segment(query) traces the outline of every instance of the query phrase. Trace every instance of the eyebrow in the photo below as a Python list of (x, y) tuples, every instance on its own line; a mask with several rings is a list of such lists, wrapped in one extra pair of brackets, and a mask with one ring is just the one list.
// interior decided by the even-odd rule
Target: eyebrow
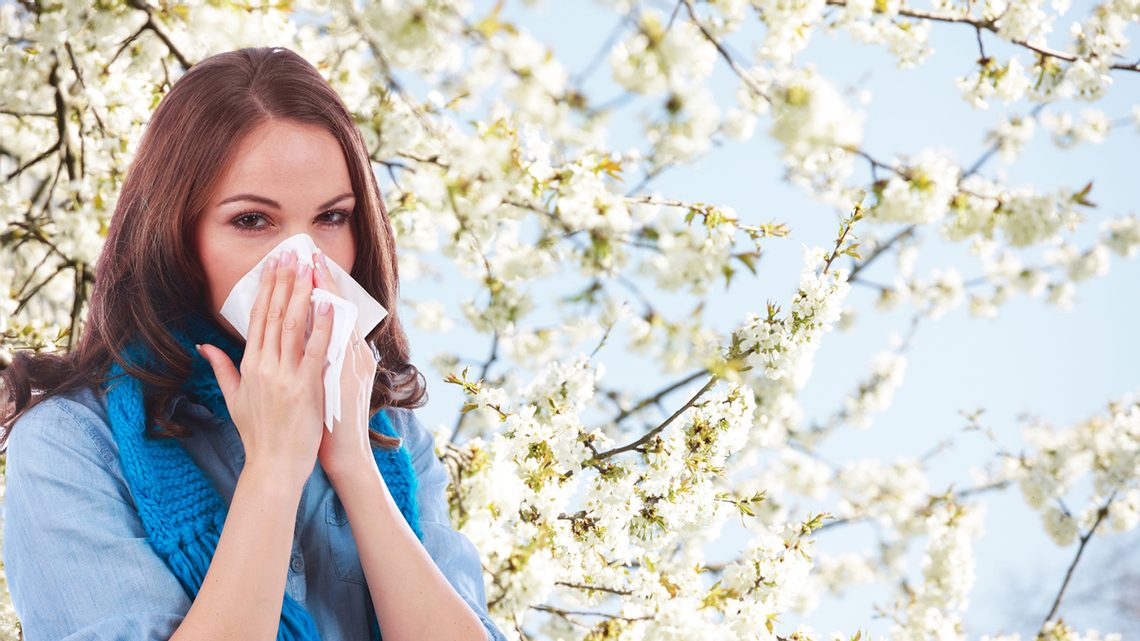
[[(259, 195), (243, 193), (231, 196), (224, 199), (217, 203), (218, 206), (237, 201), (244, 200), (260, 203), (277, 209), (281, 209), (280, 204), (273, 200)], [(354, 192), (346, 192), (335, 197), (318, 206), (317, 209), (322, 210), (335, 204), (340, 201), (354, 196)]]

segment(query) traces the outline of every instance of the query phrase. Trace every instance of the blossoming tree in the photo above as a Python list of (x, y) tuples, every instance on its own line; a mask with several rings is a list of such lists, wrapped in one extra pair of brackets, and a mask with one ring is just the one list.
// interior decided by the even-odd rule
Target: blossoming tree
[[(833, 417), (807, 424), (799, 398), (822, 340), (837, 324), (853, 322), (848, 296), (872, 264), (895, 262), (896, 278), (878, 288), (878, 309), (912, 308), (912, 329), (964, 304), (975, 317), (991, 317), (1018, 292), (1069, 307), (1079, 283), (1140, 252), (1140, 218), (1120, 211), (1097, 220), (1097, 240), (1086, 248), (1067, 244), (1060, 234), (1087, 225), (1092, 185), (1009, 185), (984, 171), (992, 155), (1013, 163), (1040, 123), (1060, 147), (1096, 141), (1140, 121), (1140, 106), (1111, 118), (1095, 106), (1114, 81), (1140, 87), (1139, 67), (1124, 30), (1140, 18), (1137, 0), (1105, 0), (1068, 27), (1067, 45), (1054, 49), (1045, 36), (1064, 27), (1069, 0), (935, 0), (923, 8), (896, 0), (682, 0), (659, 3), (611, 0), (618, 22), (589, 69), (574, 77), (547, 48), (495, 6), (474, 7), (467, 0), (297, 1), (218, 3), (23, 0), (0, 5), (0, 173), (1, 361), (19, 349), (67, 349), (80, 331), (96, 257), (124, 175), (149, 114), (179, 74), (212, 52), (269, 44), (287, 45), (317, 65), (356, 116), (380, 173), (407, 274), (416, 274), (427, 255), (442, 255), (477, 291), (461, 302), (416, 304), (422, 323), (439, 326), (451, 307), (489, 344), (484, 362), (441, 356), (434, 363), (466, 398), (453, 428), (436, 442), (452, 474), (452, 518), (481, 551), (491, 612), (515, 639), (815, 639), (824, 636), (806, 624), (788, 630), (780, 616), (809, 610), (816, 594), (874, 580), (894, 588), (880, 608), (890, 639), (959, 639), (974, 578), (973, 548), (986, 495), (1017, 487), (1050, 536), (1073, 558), (1035, 635), (1041, 639), (1097, 639), (1098, 632), (1073, 629), (1062, 618), (1068, 579), (1091, 538), (1135, 528), (1140, 517), (1140, 398), (1108, 399), (1104, 411), (1067, 426), (1032, 425), (1016, 449), (995, 443), (995, 465), (951, 488), (932, 485), (922, 460), (826, 462), (817, 449), (839, 430), (863, 427), (889, 403), (905, 372), (906, 344), (881, 354)], [(966, 167), (934, 148), (889, 160), (866, 151), (861, 115), (823, 74), (796, 58), (819, 32), (845, 32), (858, 41), (883, 46), (904, 69), (924, 65), (935, 28), (959, 30), (978, 44), (974, 70), (952, 81), (970, 106), (1029, 105), (1020, 115), (1000, 117), (984, 136), (990, 152)], [(753, 140), (759, 127), (778, 146), (785, 179), (836, 212), (837, 232), (803, 247), (798, 289), (789, 299), (759, 306), (728, 332), (711, 331), (697, 314), (671, 319), (633, 279), (699, 304), (713, 288), (755, 276), (764, 247), (786, 241), (792, 227), (714, 204), (681, 200), (659, 188), (656, 177), (703, 159), (716, 139)], [(622, 107), (586, 93), (582, 79), (606, 67), (618, 85), (663, 107), (641, 126), (639, 146), (620, 150), (608, 142), (608, 115)], [(964, 245), (982, 262), (985, 277), (966, 283), (951, 266), (924, 280), (913, 267), (924, 236)], [(604, 390), (597, 349), (612, 333), (628, 336), (624, 349), (657, 362), (657, 375)], [(878, 523), (882, 545), (874, 554), (831, 556), (813, 549), (820, 531), (862, 521)], [(573, 314), (546, 330), (534, 323), (535, 291), (554, 278), (581, 283)], [(702, 550), (731, 522), (741, 522), (749, 542), (727, 563), (710, 563)], [(717, 67), (730, 71), (737, 87), (734, 105), (719, 105), (707, 85)], [(1026, 264), (1019, 251), (1047, 247), (1045, 264)], [(1088, 103), (1079, 113), (1045, 107), (1062, 100)], [(20, 634), (9, 604), (4, 633)], [(582, 345), (591, 328), (603, 331), (598, 345)], [(911, 548), (921, 551), (918, 568), (904, 562)], [(804, 507), (829, 496), (826, 510)]]

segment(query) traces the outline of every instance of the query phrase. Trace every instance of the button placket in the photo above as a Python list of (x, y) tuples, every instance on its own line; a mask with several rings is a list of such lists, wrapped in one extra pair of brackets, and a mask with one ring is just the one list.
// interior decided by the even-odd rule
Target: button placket
[(304, 568), (304, 560), (302, 554), (297, 547), (294, 547), (289, 565), (290, 570), (287, 574), (286, 591), (293, 599), (304, 606), (307, 598), (307, 580), (303, 572)]
[(342, 504), (335, 492), (330, 492), (326, 500), (326, 512), (325, 525), (328, 536), (328, 545), (334, 571), (339, 580), (366, 586), (366, 580), (347, 516)]

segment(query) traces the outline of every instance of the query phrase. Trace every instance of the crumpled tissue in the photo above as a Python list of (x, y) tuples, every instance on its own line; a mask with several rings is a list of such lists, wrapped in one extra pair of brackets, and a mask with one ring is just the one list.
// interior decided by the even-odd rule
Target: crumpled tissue
[[(388, 314), (387, 310), (342, 268), (326, 255), (326, 260), (334, 282), (345, 297), (341, 297), (323, 288), (315, 287), (311, 293), (309, 313), (306, 324), (305, 339), (310, 338), (317, 303), (328, 300), (333, 306), (333, 326), (323, 371), (323, 385), (325, 394), (324, 423), (330, 433), (333, 429), (333, 419), (341, 420), (340, 379), (354, 324), (364, 337)], [(270, 258), (291, 250), (299, 263), (314, 266), (312, 255), (321, 251), (307, 233), (299, 233), (287, 238), (271, 250), (248, 272), (233, 287), (219, 313), (244, 337), (248, 336), (250, 311), (258, 293), (261, 273)]]

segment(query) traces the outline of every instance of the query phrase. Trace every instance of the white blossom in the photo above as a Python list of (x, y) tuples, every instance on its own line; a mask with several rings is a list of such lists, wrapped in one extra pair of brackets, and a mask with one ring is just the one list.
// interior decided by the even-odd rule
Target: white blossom
[(878, 193), (879, 201), (867, 212), (872, 220), (886, 222), (934, 223), (944, 217), (948, 210), (952, 196), (956, 193), (960, 170), (958, 164), (942, 153), (926, 148), (911, 161), (904, 163), (891, 175)]

